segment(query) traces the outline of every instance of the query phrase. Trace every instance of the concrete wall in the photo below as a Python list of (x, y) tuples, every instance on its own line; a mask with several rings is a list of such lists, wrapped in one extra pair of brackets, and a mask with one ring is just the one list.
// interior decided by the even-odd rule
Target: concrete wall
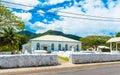
[(114, 61), (118, 61), (119, 60), (120, 62), (120, 54), (70, 54), (70, 62), (74, 64), (85, 63), (99, 62), (105, 62)]
[(11, 55), (11, 52), (0, 52), (0, 55)]
[(45, 54), (41, 55), (5, 55), (7, 56), (4, 55), (0, 56), (0, 68), (11, 68), (15, 67), (13, 68), (20, 67), (27, 67), (38, 66), (42, 66), (46, 65), (44, 66), (49, 65), (57, 65), (58, 63), (57, 55), (48, 54)]

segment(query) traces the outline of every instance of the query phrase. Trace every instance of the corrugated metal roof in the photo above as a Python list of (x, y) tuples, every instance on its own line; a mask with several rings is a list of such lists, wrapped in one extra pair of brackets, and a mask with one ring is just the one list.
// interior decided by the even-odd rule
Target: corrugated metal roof
[(108, 42), (120, 42), (120, 37), (114, 37), (116, 38), (112, 38), (107, 41)]
[(61, 36), (53, 35), (45, 35), (43, 36), (31, 39), (32, 40), (37, 40), (50, 41), (64, 41), (77, 42), (81, 42), (79, 41), (65, 37)]

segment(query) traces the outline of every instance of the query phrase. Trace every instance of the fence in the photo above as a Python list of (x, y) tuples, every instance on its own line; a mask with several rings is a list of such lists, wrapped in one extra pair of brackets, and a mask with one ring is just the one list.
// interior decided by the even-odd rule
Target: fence
[(37, 66), (52, 65), (57, 65), (58, 63), (57, 55), (51, 54), (43, 54), (41, 55), (1, 55), (0, 58), (0, 68), (11, 68), (15, 67), (13, 68), (20, 67), (28, 67)]

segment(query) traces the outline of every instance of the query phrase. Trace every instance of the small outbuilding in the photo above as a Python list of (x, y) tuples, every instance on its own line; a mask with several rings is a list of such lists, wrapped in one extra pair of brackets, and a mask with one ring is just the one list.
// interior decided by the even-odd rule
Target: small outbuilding
[(116, 45), (116, 51), (118, 51), (118, 45), (120, 42), (120, 37), (115, 37), (110, 39), (106, 42), (109, 43), (110, 43), (110, 51), (114, 50), (113, 49), (113, 43), (117, 44)]

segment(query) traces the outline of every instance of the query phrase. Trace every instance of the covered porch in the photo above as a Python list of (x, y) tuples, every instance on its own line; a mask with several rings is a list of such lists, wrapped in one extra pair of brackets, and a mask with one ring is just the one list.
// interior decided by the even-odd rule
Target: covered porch
[[(110, 43), (110, 52), (114, 52), (112, 51), (119, 53), (120, 53), (119, 46), (118, 46), (120, 43), (120, 37), (115, 37), (110, 39), (106, 42), (109, 43)], [(113, 43), (115, 47), (114, 49), (113, 47)]]

